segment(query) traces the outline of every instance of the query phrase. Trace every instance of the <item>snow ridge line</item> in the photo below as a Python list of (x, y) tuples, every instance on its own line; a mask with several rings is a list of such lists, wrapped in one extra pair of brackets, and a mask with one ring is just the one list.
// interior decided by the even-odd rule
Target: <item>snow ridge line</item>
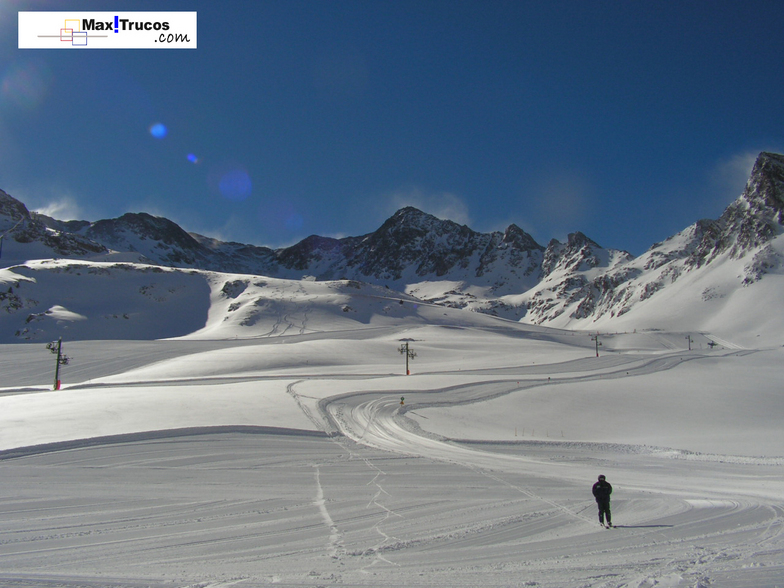
[(320, 437), (329, 437), (329, 435), (321, 431), (306, 430), (268, 426), (240, 425), (219, 425), (215, 426), (192, 427), (150, 431), (86, 438), (21, 447), (4, 450), (0, 450), (0, 461), (27, 457), (40, 454), (99, 446), (166, 439), (189, 436), (235, 433), (267, 435), (282, 435)]

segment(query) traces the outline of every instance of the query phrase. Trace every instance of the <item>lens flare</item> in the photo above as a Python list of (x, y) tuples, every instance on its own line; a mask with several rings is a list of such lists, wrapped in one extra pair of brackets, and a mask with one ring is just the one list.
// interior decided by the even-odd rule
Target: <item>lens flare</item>
[(304, 225), (304, 219), (299, 213), (293, 212), (286, 216), (284, 223), (285, 226), (289, 231), (294, 232), (301, 230)]
[(33, 63), (20, 64), (15, 62), (2, 75), (0, 79), (0, 95), (2, 101), (27, 110), (31, 110), (41, 105), (49, 91), (51, 75), (45, 66)]
[(220, 191), (224, 198), (233, 201), (242, 201), (248, 198), (252, 190), (252, 185), (251, 180), (247, 172), (242, 169), (232, 169), (221, 176), (218, 186)]
[(150, 126), (149, 131), (151, 135), (157, 139), (162, 139), (168, 134), (168, 130), (166, 126), (158, 122)]
[(200, 158), (195, 155), (196, 154), (190, 153), (187, 156), (187, 160), (191, 162), (192, 163), (196, 164), (200, 162)]

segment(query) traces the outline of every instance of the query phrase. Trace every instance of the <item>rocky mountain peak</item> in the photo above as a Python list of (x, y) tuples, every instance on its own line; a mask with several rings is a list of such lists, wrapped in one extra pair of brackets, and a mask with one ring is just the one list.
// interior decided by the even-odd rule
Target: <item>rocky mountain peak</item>
[(751, 210), (764, 214), (779, 224), (784, 224), (784, 155), (763, 152), (758, 157), (753, 168), (745, 190), (741, 198), (747, 202)]
[(440, 220), (434, 216), (412, 206), (407, 206), (400, 209), (391, 216), (388, 220), (388, 222), (398, 225), (420, 225)]
[(601, 246), (581, 232), (569, 233), (565, 244), (555, 239), (551, 240), (545, 252), (542, 267), (542, 278), (546, 277), (558, 270), (572, 272), (584, 267), (595, 267), (601, 263), (595, 251), (602, 250)]
[(373, 277), (388, 276), (393, 279), (399, 279), (406, 267), (414, 266), (417, 275), (434, 274), (441, 277), (457, 263), (464, 261), (476, 247), (476, 241), (479, 235), (467, 227), (448, 220), (442, 220), (412, 207), (407, 207), (398, 211), (377, 230), (362, 239), (360, 250), (354, 255), (351, 265), (359, 268), (362, 274)]
[(569, 233), (567, 240), (567, 245), (568, 249), (575, 251), (584, 247), (595, 248), (600, 248), (602, 247), (581, 232)]
[(153, 262), (185, 267), (197, 265), (204, 248), (196, 239), (171, 220), (143, 213), (127, 213), (118, 218), (98, 221), (83, 229), (81, 233), (87, 237), (121, 251), (134, 251), (140, 253)]
[[(30, 214), (25, 205), (2, 190), (0, 190), (0, 217), (8, 217), (6, 218), (0, 218), (0, 230), (6, 230), (15, 224), (19, 219), (23, 218), (30, 219)], [(3, 225), (10, 223), (7, 228)]]
[(168, 245), (175, 245), (186, 248), (193, 248), (199, 245), (195, 239), (178, 225), (169, 219), (158, 217), (143, 212), (141, 213), (127, 213), (116, 219), (103, 220), (92, 223), (87, 232), (88, 236), (98, 236), (115, 235), (119, 232), (130, 233), (144, 240), (160, 241)]
[[(27, 219), (5, 239), (10, 255), (6, 259), (30, 259), (26, 252), (39, 256), (103, 257), (109, 247), (109, 255), (133, 253), (136, 259), (161, 265), (293, 278), (313, 276), (320, 280), (348, 278), (409, 291), (432, 302), (486, 312), (535, 323), (561, 322), (619, 316), (655, 297), (690, 271), (710, 271), (713, 262), (736, 263), (743, 288), (759, 281), (767, 274), (784, 272), (784, 256), (775, 240), (784, 230), (784, 156), (761, 152), (742, 195), (716, 220), (702, 220), (655, 246), (636, 260), (624, 251), (604, 248), (581, 232), (572, 232), (563, 243), (553, 238), (545, 249), (514, 223), (501, 232), (481, 233), (453, 221), (440, 219), (411, 206), (400, 209), (371, 234), (334, 239), (314, 235), (290, 247), (273, 249), (220, 241), (188, 233), (170, 220), (141, 213), (103, 221), (59, 221), (28, 211), (23, 204), (0, 190), (0, 234), (9, 230), (20, 217)], [(707, 299), (717, 298), (710, 292), (702, 296)]]
[(783, 231), (784, 219), (784, 156), (776, 154), (763, 152), (758, 156), (744, 191), (738, 199), (729, 205), (716, 222), (703, 223), (707, 228), (688, 263), (694, 267), (700, 267), (726, 252), (733, 258), (740, 258), (750, 251), (763, 246)]
[(377, 237), (383, 235), (409, 237), (414, 234), (422, 234), (435, 231), (440, 234), (471, 231), (468, 227), (462, 226), (453, 221), (440, 219), (430, 214), (410, 206), (399, 210), (386, 221), (382, 225), (379, 229), (371, 234)]
[[(6, 240), (25, 246), (38, 243), (53, 256), (74, 257), (92, 255), (105, 252), (106, 248), (100, 244), (78, 235), (66, 231), (50, 228), (39, 219), (39, 215), (30, 212), (23, 203), (0, 190), (0, 233), (10, 231), (6, 236)], [(11, 248), (18, 256), (20, 251), (15, 246)], [(3, 255), (7, 255), (8, 247)], [(21, 219), (25, 222), (18, 223)]]
[(519, 249), (525, 251), (539, 251), (543, 252), (545, 248), (536, 242), (531, 235), (527, 233), (515, 224), (511, 224), (505, 231), (501, 242), (514, 246)]
[(306, 271), (311, 263), (315, 260), (321, 260), (326, 255), (339, 252), (341, 248), (341, 240), (333, 238), (312, 235), (293, 245), (277, 252), (277, 260), (286, 268), (302, 271)]

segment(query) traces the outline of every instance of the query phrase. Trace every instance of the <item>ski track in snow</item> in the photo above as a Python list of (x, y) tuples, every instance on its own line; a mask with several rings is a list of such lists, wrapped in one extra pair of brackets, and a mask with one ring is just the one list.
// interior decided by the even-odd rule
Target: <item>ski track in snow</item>
[[(127, 442), (8, 452), (0, 461), (0, 586), (116, 587), (329, 586), (535, 586), (554, 588), (688, 587), (781, 588), (784, 584), (784, 512), (780, 463), (668, 459), (652, 452), (631, 453), (609, 447), (571, 451), (571, 459), (558, 459), (541, 443), (498, 444), (450, 441), (420, 430), (404, 416), (413, 409), (479, 402), (528, 387), (546, 385), (544, 366), (531, 366), (526, 379), (516, 380), (511, 369), (473, 370), (472, 375), (487, 374), (488, 380), (423, 392), (405, 390), (406, 406), (399, 405), (400, 391), (353, 393), (309, 403), (295, 391), (303, 379), (289, 378), (285, 390), (312, 423), (329, 437), (200, 430), (198, 436), (174, 432), (166, 438), (127, 437)], [(651, 357), (613, 356), (600, 363), (578, 360), (545, 367), (563, 382), (655, 373), (700, 358), (674, 353)], [(613, 508), (617, 529), (600, 529), (589, 491), (597, 470), (610, 464), (619, 472)], [(281, 317), (277, 327), (291, 324), (290, 317)], [(298, 329), (306, 332), (307, 314)]]
[[(340, 429), (355, 441), (385, 450), (458, 464), (471, 469), (534, 500), (552, 506), (552, 511), (589, 523), (596, 522), (582, 515), (583, 509), (576, 512), (530, 489), (508, 481), (492, 471), (528, 473), (560, 477), (547, 471), (554, 468), (536, 468), (527, 457), (503, 457), (483, 451), (476, 451), (412, 433), (409, 427), (401, 426), (399, 417), (401, 410), (397, 402), (397, 395), (358, 394), (322, 403)], [(772, 543), (781, 545), (782, 509), (752, 498), (741, 501), (707, 499), (685, 500), (673, 498), (666, 501), (671, 515), (708, 513), (689, 525), (698, 529), (708, 521), (720, 521), (721, 531), (716, 533), (699, 533), (691, 538), (711, 542), (724, 536), (726, 528), (737, 527), (757, 537), (750, 543), (757, 546)], [(661, 585), (660, 579), (677, 577), (677, 586), (683, 579), (682, 573), (672, 575), (672, 570), (688, 571), (687, 576), (698, 577), (697, 582), (709, 582), (707, 571), (726, 561), (741, 560), (749, 556), (735, 546), (714, 551), (707, 549), (697, 557), (684, 563), (672, 554), (658, 566), (634, 581), (636, 586)], [(621, 371), (575, 376), (572, 380), (618, 377), (654, 372), (674, 367), (682, 362), (682, 352), (671, 356), (640, 362), (635, 366), (624, 366)], [(499, 390), (493, 387), (486, 390), (484, 396), (475, 392), (484, 385), (471, 384), (450, 389), (450, 399), (445, 404), (460, 402), (475, 402), (507, 393), (512, 388)], [(681, 533), (676, 539), (646, 543), (640, 546), (647, 552), (654, 544), (660, 552), (664, 543), (668, 550), (677, 550), (686, 539)], [(418, 402), (419, 394), (408, 392), (408, 410), (441, 404), (425, 398)], [(622, 529), (672, 528), (673, 524), (621, 525)], [(752, 525), (748, 525), (749, 513), (765, 510), (771, 515)], [(515, 385), (514, 389), (546, 384), (541, 381)], [(714, 487), (721, 487), (722, 471), (715, 476)], [(579, 472), (576, 479), (590, 479), (590, 472)], [(703, 479), (692, 490), (698, 492), (706, 485)], [(771, 498), (781, 497), (780, 485)], [(461, 389), (469, 392), (463, 399), (458, 395)], [(621, 582), (606, 585), (620, 586), (631, 585)], [(784, 579), (784, 568), (778, 570)]]
[(317, 491), (314, 503), (318, 508), (324, 522), (330, 531), (329, 542), (329, 549), (331, 557), (337, 558), (341, 542), (340, 540), (341, 536), (337, 526), (332, 519), (326, 506), (323, 488), (320, 481), (320, 468), (317, 464), (315, 467), (315, 479)]

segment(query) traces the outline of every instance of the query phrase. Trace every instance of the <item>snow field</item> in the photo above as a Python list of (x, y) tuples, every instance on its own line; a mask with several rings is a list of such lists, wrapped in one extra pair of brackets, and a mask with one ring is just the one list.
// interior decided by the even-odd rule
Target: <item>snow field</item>
[[(1, 397), (4, 426), (0, 434), (0, 450), (24, 446), (114, 435), (182, 428), (230, 425), (258, 425), (269, 424), (294, 429), (313, 430), (313, 425), (290, 397), (285, 394), (285, 383), (273, 381), (214, 385), (206, 381), (184, 386), (142, 386), (107, 388), (72, 388), (50, 393)], [(35, 415), (35, 421), (32, 425), (25, 415)]]
[[(774, 271), (766, 275), (765, 279), (738, 287), (743, 281), (749, 258), (733, 259), (727, 253), (710, 263), (710, 270), (682, 273), (674, 281), (672, 277), (663, 278), (667, 285), (656, 295), (640, 302), (628, 313), (617, 317), (606, 315), (592, 322), (563, 320), (553, 324), (565, 328), (598, 329), (603, 331), (656, 329), (668, 332), (676, 332), (688, 329), (694, 332), (708, 333), (729, 341), (735, 345), (754, 348), (783, 346), (784, 314), (770, 310), (765, 301), (781, 301), (784, 284), (784, 274)], [(780, 255), (784, 255), (784, 240), (780, 238), (770, 244)]]
[(559, 377), (550, 382), (539, 381), (539, 385), (483, 403), (480, 411), (472, 404), (437, 409), (417, 408), (419, 424), (431, 431), (452, 438), (521, 440), (540, 439), (618, 443), (674, 448), (694, 452), (740, 456), (784, 456), (784, 437), (781, 433), (781, 416), (784, 412), (784, 397), (781, 393), (781, 366), (784, 361), (784, 350), (778, 349), (750, 354), (716, 352), (707, 357), (684, 351), (674, 358), (674, 368), (652, 374), (636, 375), (632, 367), (627, 377), (588, 379), (584, 376), (565, 384)]
[[(99, 336), (104, 319), (91, 313), (89, 303), (57, 297), (53, 280), (26, 312), (44, 312), (33, 343), (0, 345), (0, 571), (0, 586), (167, 588), (368, 586), (603, 588), (701, 587), (774, 588), (784, 586), (784, 486), (781, 426), (782, 348), (768, 344), (743, 350), (732, 333), (721, 335), (722, 346), (710, 349), (713, 333), (695, 334), (693, 352), (686, 351), (685, 332), (645, 331), (603, 334), (599, 359), (589, 333), (548, 330), (415, 302), (381, 290), (340, 283), (291, 283), (198, 273), (187, 274), (201, 292), (205, 283), (211, 301), (190, 335), (155, 320), (170, 307), (141, 293), (152, 271), (107, 268), (139, 278), (139, 341), (65, 339), (65, 352), (74, 359), (62, 371), (64, 390), (51, 392), (53, 357), (44, 347), (59, 331)], [(600, 472), (613, 484), (613, 531), (600, 528), (589, 488)], [(417, 354), (408, 377), (398, 348), (406, 338)], [(20, 316), (4, 313), (4, 329)], [(67, 311), (44, 314), (58, 304)]]

